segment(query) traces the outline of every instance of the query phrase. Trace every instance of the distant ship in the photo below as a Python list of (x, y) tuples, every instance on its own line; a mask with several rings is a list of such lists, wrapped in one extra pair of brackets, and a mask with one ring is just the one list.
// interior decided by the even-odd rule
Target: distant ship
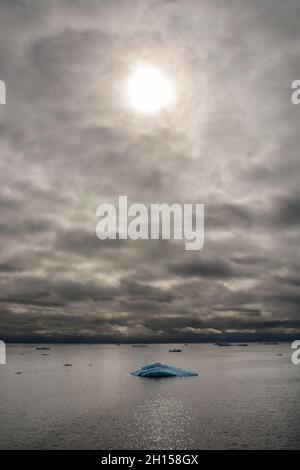
[(174, 349), (170, 349), (169, 352), (182, 352), (182, 350), (180, 349), (172, 348)]

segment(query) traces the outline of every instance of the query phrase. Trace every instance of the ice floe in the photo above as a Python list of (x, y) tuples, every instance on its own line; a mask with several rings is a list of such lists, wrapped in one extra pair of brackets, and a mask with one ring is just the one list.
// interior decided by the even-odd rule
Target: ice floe
[(168, 365), (159, 363), (152, 363), (154, 364), (149, 364), (138, 369), (132, 372), (131, 371), (131, 375), (142, 377), (181, 377), (198, 376), (197, 372), (194, 372)]

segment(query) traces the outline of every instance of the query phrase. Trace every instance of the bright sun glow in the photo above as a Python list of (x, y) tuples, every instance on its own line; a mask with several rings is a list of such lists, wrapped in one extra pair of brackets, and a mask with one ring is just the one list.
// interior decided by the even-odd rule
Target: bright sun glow
[(157, 68), (146, 66), (142, 66), (137, 69), (134, 72), (130, 77), (127, 84), (127, 93), (131, 105), (135, 110), (146, 113), (154, 113), (169, 106), (173, 98), (173, 90), (170, 81)]

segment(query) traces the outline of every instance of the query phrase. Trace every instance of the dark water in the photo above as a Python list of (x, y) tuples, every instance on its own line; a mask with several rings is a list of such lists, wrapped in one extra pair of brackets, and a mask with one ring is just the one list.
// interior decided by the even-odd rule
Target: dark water
[[(243, 347), (222, 348), (212, 345), (190, 345), (183, 348), (183, 353), (168, 353), (169, 345), (152, 345), (147, 348), (133, 348), (128, 345), (51, 345), (51, 351), (37, 351), (33, 345), (8, 346), (7, 365), (0, 367), (0, 448), (47, 449), (121, 449), (165, 449), (292, 448), (300, 448), (300, 366), (291, 365), (291, 350), (289, 344), (270, 346), (256, 344)], [(199, 372), (199, 377), (152, 379), (129, 376), (130, 371), (148, 363), (157, 361), (189, 369)], [(72, 367), (65, 367), (63, 363), (72, 363)]]

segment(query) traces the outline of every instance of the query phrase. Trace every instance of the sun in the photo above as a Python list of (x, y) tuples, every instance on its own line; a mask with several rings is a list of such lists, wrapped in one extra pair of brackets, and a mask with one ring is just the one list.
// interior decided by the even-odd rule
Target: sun
[(168, 107), (171, 103), (174, 97), (174, 92), (171, 81), (157, 68), (143, 65), (137, 68), (128, 79), (127, 84), (127, 94), (131, 106), (134, 110), (146, 113), (155, 113)]

